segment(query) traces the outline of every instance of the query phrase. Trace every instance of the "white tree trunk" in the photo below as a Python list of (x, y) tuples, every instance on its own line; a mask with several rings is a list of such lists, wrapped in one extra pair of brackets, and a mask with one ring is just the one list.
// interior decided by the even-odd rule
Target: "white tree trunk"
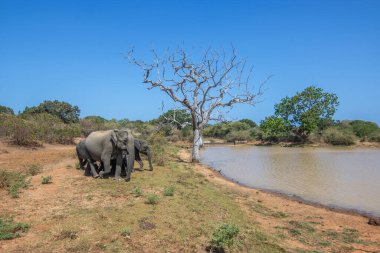
[(196, 130), (193, 130), (194, 137), (192, 153), (192, 162), (199, 162), (200, 158), (200, 147), (201, 147), (203, 143), (201, 134), (199, 129), (194, 129)]

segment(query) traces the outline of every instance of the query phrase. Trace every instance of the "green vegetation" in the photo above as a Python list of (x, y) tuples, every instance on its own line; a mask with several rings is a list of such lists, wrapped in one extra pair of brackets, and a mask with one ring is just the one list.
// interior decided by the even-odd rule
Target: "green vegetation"
[(48, 184), (52, 183), (52, 176), (48, 175), (49, 176), (43, 176), (42, 178), (42, 182), (40, 183), (44, 184)]
[(290, 98), (288, 97), (283, 98), (279, 103), (275, 105), (275, 115), (281, 118), (291, 125), (293, 133), (303, 140), (307, 138), (312, 132), (318, 128), (322, 128), (326, 121), (327, 122), (332, 121), (332, 116), (335, 114), (336, 108), (339, 105), (338, 98), (335, 94), (324, 92), (323, 89), (311, 86), (306, 88), (306, 89)]
[(220, 248), (226, 247), (229, 249), (231, 249), (235, 242), (237, 236), (239, 232), (239, 228), (236, 226), (232, 224), (222, 224), (215, 229), (213, 233), (211, 242), (210, 242), (213, 247)]
[(14, 220), (8, 219), (0, 218), (0, 240), (8, 240), (16, 238), (21, 236), (20, 232), (27, 232), (29, 228), (29, 225), (25, 223), (16, 223), (12, 221)]
[(131, 230), (131, 229), (127, 227), (127, 228), (122, 229), (121, 234), (120, 232), (121, 236), (126, 237), (130, 236), (132, 231)]
[[(28, 108), (18, 115), (14, 115), (12, 108), (0, 106), (0, 137), (7, 138), (17, 145), (32, 146), (40, 146), (44, 143), (58, 143), (67, 144), (72, 143), (75, 137), (84, 137), (93, 131), (126, 128), (130, 128), (139, 138), (148, 140), (151, 146), (154, 161), (159, 165), (164, 165), (168, 154), (165, 143), (181, 141), (189, 142), (193, 141), (193, 130), (191, 124), (191, 115), (185, 110), (170, 110), (165, 112), (156, 119), (144, 122), (140, 120), (132, 121), (126, 119), (118, 120), (114, 119), (108, 120), (98, 116), (89, 116), (79, 119), (79, 108), (65, 102), (53, 101), (45, 101), (39, 105)], [(380, 142), (380, 129), (376, 123), (361, 120), (345, 121), (336, 121), (332, 119), (338, 105), (338, 97), (334, 94), (325, 92), (320, 88), (311, 86), (300, 92), (296, 93), (293, 97), (284, 97), (275, 107), (275, 115), (269, 116), (260, 122), (259, 126), (249, 119), (211, 124), (205, 124), (202, 131), (202, 137), (211, 138), (211, 142), (220, 139), (230, 142), (240, 141), (285, 142), (301, 142), (328, 143), (334, 145), (351, 145), (358, 141)]]
[(25, 109), (22, 113), (23, 116), (38, 114), (43, 114), (45, 113), (56, 117), (63, 121), (65, 123), (78, 123), (79, 121), (79, 115), (80, 111), (78, 106), (73, 106), (66, 102), (54, 100), (55, 101), (45, 101), (37, 106), (31, 107), (32, 108), (26, 107)]
[(0, 170), (0, 189), (2, 188), (7, 189), (8, 192), (10, 196), (14, 198), (18, 198), (20, 193), (20, 190), (29, 186), (30, 182), (27, 177), (27, 174), (26, 174), (19, 172), (13, 172), (4, 170)]
[(132, 193), (133, 193), (135, 197), (139, 197), (143, 195), (143, 191), (140, 187), (136, 187), (132, 189)]
[(154, 205), (158, 204), (159, 200), (159, 196), (155, 194), (149, 194), (146, 199), (145, 202), (147, 204)]
[(14, 113), (13, 109), (10, 108), (5, 106), (0, 105), (0, 114), (7, 114), (14, 115)]
[(166, 196), (173, 196), (174, 194), (174, 186), (170, 185), (172, 186), (165, 187), (163, 191), (163, 195)]

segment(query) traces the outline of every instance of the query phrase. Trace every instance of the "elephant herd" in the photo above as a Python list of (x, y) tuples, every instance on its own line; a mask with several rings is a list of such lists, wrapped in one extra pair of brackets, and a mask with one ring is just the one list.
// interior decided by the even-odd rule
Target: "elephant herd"
[(147, 155), (149, 163), (149, 170), (153, 170), (152, 161), (152, 155), (149, 147), (147, 141), (135, 139), (132, 135), (131, 130), (127, 129), (113, 130), (92, 132), (86, 139), (77, 144), (76, 150), (79, 161), (80, 167), (86, 171), (86, 175), (91, 175), (96, 178), (100, 177), (101, 178), (110, 176), (114, 171), (114, 176), (116, 180), (120, 180), (121, 176), (125, 176), (126, 181), (130, 180), (131, 173), (134, 169), (134, 161), (136, 160), (140, 166), (141, 171), (143, 168), (143, 163), (140, 154), (143, 154)]

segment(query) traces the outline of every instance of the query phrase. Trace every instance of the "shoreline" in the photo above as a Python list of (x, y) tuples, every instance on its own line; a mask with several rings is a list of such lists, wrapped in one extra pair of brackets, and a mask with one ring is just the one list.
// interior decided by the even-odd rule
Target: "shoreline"
[[(201, 162), (196, 165), (198, 169), (202, 170), (204, 174), (208, 174), (208, 176), (222, 184), (227, 186), (233, 189), (244, 192), (261, 192), (269, 195), (276, 198), (280, 198), (286, 201), (301, 204), (299, 205), (309, 206), (313, 208), (322, 209), (328, 212), (353, 216), (362, 218), (367, 220), (366, 224), (370, 218), (380, 219), (380, 216), (379, 216), (359, 210), (325, 205), (317, 202), (310, 201), (296, 195), (291, 195), (273, 190), (259, 188), (257, 187), (252, 187), (241, 183), (237, 181), (225, 176), (215, 169), (208, 165)], [(191, 152), (187, 149), (185, 149), (186, 153), (190, 156)], [(243, 144), (246, 145), (251, 145), (249, 144)], [(211, 171), (212, 175), (209, 174)]]
[[(287, 199), (292, 201), (296, 201), (303, 204), (325, 209), (330, 211), (335, 212), (347, 214), (356, 215), (370, 219), (371, 218), (380, 219), (380, 213), (379, 215), (369, 212), (352, 208), (346, 208), (332, 205), (328, 205), (320, 203), (319, 202), (305, 199), (302, 197), (295, 194), (288, 194), (280, 191), (268, 189), (252, 186), (247, 185), (227, 176), (222, 174), (221, 172), (209, 165), (199, 162), (206, 169), (211, 171), (220, 178), (243, 188), (248, 189), (265, 192), (265, 193), (270, 194)], [(359, 145), (345, 146), (323, 145), (314, 146), (314, 145), (307, 144), (303, 146), (284, 146), (279, 143), (275, 144), (265, 145), (250, 142), (242, 144), (224, 143), (218, 143), (208, 144), (204, 147), (221, 146), (225, 146), (229, 147), (238, 146), (254, 146), (258, 147), (263, 146), (268, 146), (290, 148), (349, 148), (347, 149), (356, 148), (360, 149), (371, 148), (380, 148), (380, 146), (373, 146)]]
[(273, 190), (257, 187), (252, 187), (239, 182), (222, 174), (218, 171), (211, 167), (205, 164), (201, 163), (203, 167), (204, 165), (209, 170), (213, 171), (214, 173), (218, 175), (225, 180), (232, 183), (236, 184), (236, 185), (244, 188), (263, 192), (286, 199), (291, 201), (295, 201), (302, 204), (308, 205), (313, 207), (320, 208), (330, 211), (340, 213), (359, 216), (364, 217), (369, 219), (371, 218), (380, 219), (380, 215), (371, 214), (371, 213), (364, 211), (336, 206), (331, 206), (319, 203), (315, 201), (307, 200), (297, 195), (293, 194), (287, 194), (279, 191)]

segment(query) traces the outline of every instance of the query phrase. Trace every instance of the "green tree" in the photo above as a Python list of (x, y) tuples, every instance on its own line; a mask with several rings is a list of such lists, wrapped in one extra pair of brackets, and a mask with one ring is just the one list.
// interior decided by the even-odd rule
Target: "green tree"
[(251, 127), (252, 128), (257, 127), (257, 124), (253, 121), (249, 119), (243, 119), (239, 120), (239, 122), (245, 123)]
[(62, 101), (56, 101), (58, 100), (51, 101), (47, 100), (37, 106), (31, 107), (32, 108), (26, 107), (22, 114), (23, 115), (34, 114), (43, 113), (47, 113), (55, 116), (59, 118), (65, 123), (75, 123), (79, 122), (79, 116), (80, 110), (78, 106), (74, 106), (66, 102)]
[(156, 121), (156, 123), (166, 125), (170, 125), (175, 127), (180, 130), (181, 129), (188, 125), (191, 125), (192, 119), (190, 114), (184, 109), (180, 109), (182, 110), (169, 110), (161, 115), (160, 116)]
[(275, 105), (275, 115), (281, 118), (287, 122), (292, 126), (294, 133), (303, 139), (307, 138), (311, 132), (318, 128), (323, 126), (325, 122), (331, 120), (333, 115), (335, 114), (336, 108), (339, 104), (336, 94), (325, 92), (320, 88), (314, 86), (310, 86), (301, 92), (290, 98), (288, 97), (283, 98), (280, 103)]
[(0, 113), (14, 115), (14, 113), (13, 109), (10, 108), (5, 106), (0, 105)]
[(290, 128), (289, 122), (285, 120), (282, 118), (274, 116), (270, 116), (261, 121), (260, 126), (260, 128), (262, 132), (262, 138), (266, 140), (268, 140), (277, 141), (288, 137), (289, 136)]
[(373, 122), (358, 120), (353, 120), (355, 121), (351, 121), (350, 124), (351, 125), (356, 136), (357, 136), (362, 139), (363, 139), (376, 135), (380, 130), (377, 124)]

